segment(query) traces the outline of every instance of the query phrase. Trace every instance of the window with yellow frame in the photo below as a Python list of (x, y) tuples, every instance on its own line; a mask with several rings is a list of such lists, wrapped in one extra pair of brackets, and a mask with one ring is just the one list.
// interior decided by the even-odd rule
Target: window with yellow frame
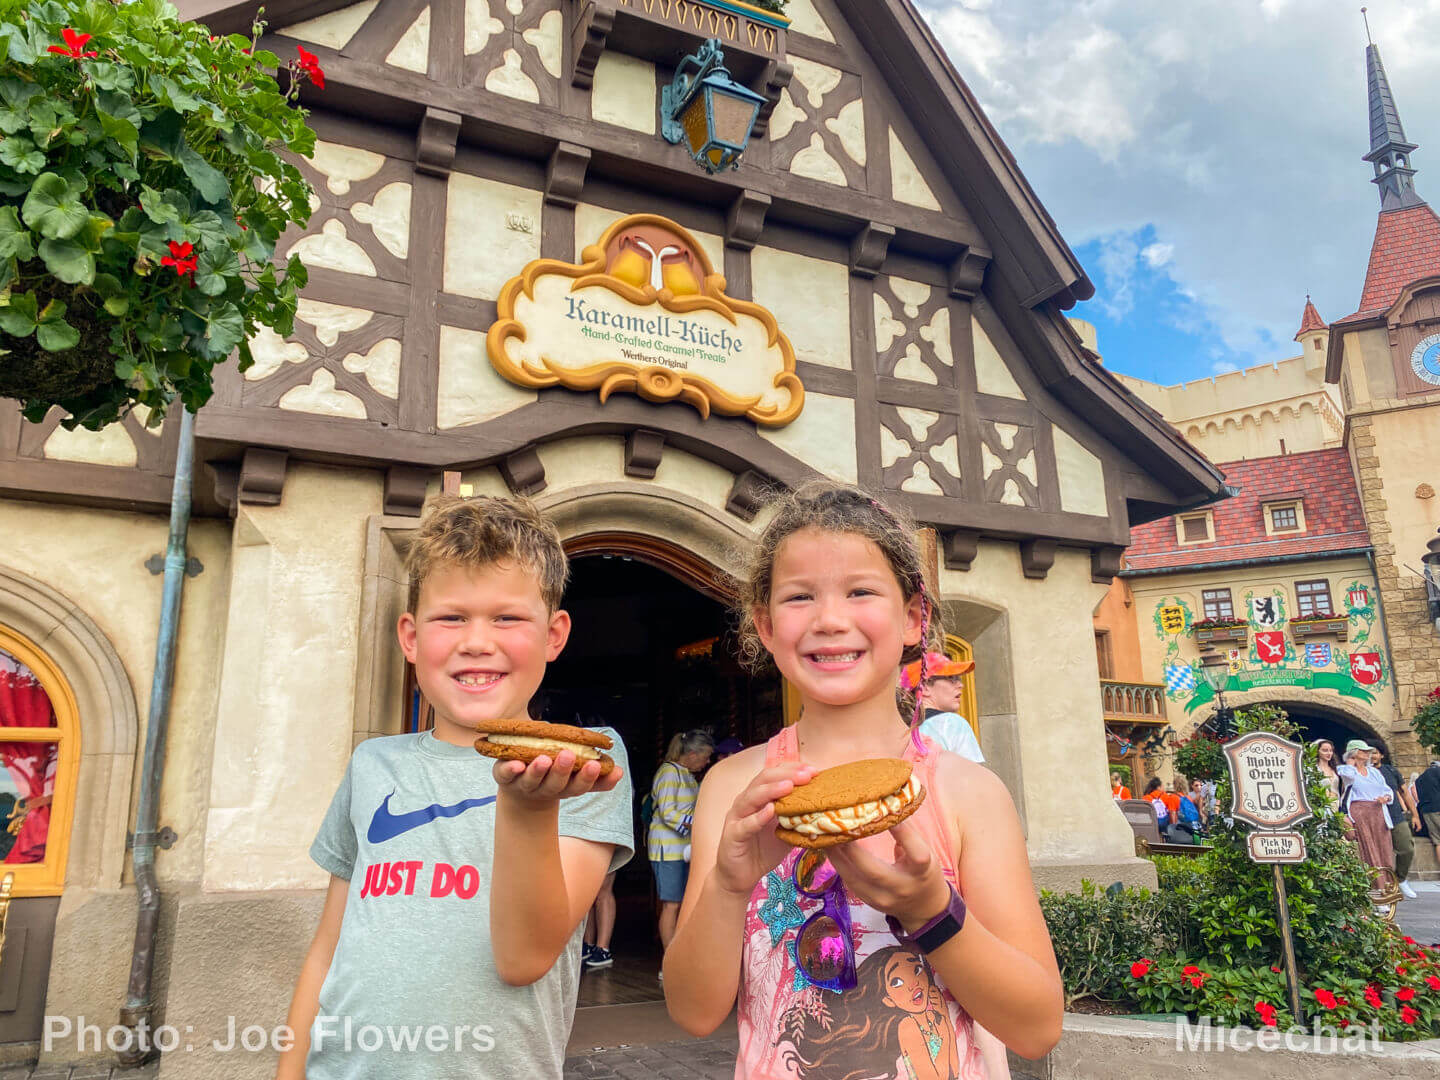
[(16, 897), (58, 895), (62, 892), (80, 754), (78, 715), (73, 692), (60, 670), (31, 640), (0, 624), (0, 767), (0, 875), (13, 874), (12, 894)]
[[(978, 743), (981, 739), (978, 724), (978, 704), (973, 673), (962, 678), (961, 713), (969, 724)], [(783, 688), (784, 722), (786, 726), (794, 724), (799, 718), (801, 706), (799, 693), (788, 681), (782, 679)], [(973, 660), (973, 649), (967, 641), (955, 635), (945, 635), (945, 652), (952, 659), (962, 661)]]

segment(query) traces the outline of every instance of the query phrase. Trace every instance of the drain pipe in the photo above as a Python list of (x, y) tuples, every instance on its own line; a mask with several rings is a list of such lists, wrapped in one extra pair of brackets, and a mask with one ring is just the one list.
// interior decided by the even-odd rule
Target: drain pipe
[(152, 980), (160, 902), (154, 866), (157, 841), (158, 803), (164, 767), (180, 608), (187, 563), (186, 543), (191, 511), (194, 441), (194, 414), (187, 408), (182, 410), (172, 495), (168, 542), (165, 556), (161, 615), (158, 632), (132, 859), (138, 899), (137, 923), (126, 998), (119, 1017), (120, 1025), (131, 1031), (125, 1048), (116, 1052), (122, 1066), (136, 1067), (154, 1057)]

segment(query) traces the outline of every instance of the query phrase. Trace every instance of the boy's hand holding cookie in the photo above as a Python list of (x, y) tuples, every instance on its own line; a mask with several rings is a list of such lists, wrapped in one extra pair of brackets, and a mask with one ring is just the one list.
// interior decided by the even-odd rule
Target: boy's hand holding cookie
[(613, 741), (601, 731), (523, 719), (489, 721), (474, 744), (480, 754), (497, 759), (493, 775), (505, 795), (542, 803), (613, 789), (624, 773), (604, 751), (613, 747)]

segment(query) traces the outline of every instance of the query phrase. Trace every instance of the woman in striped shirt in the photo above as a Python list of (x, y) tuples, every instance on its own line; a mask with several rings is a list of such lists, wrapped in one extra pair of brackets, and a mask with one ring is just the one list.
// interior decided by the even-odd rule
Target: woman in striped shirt
[(695, 730), (672, 737), (665, 760), (655, 774), (651, 789), (652, 811), (646, 849), (655, 877), (660, 906), (659, 932), (663, 947), (667, 949), (674, 935), (688, 876), (691, 820), (698, 792), (696, 774), (708, 764), (714, 749), (713, 739), (706, 731)]

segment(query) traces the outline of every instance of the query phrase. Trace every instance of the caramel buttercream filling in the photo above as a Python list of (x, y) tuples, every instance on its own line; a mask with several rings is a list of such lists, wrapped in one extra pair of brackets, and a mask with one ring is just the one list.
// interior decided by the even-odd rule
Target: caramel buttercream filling
[(599, 760), (601, 752), (598, 748), (571, 742), (532, 736), (496, 734), (486, 734), (486, 740), (496, 744), (539, 749), (556, 756), (561, 750), (571, 750), (579, 761)]
[(818, 811), (796, 816), (779, 815), (777, 819), (782, 828), (808, 836), (830, 835), (848, 833), (898, 812), (913, 801), (920, 791), (919, 781), (912, 775), (901, 790), (881, 799), (841, 809)]

